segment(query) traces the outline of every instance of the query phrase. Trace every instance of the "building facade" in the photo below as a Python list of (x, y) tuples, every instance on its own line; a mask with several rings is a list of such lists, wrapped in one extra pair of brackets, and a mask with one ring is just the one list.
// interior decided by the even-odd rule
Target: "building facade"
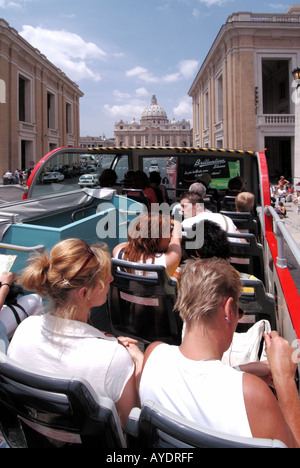
[(293, 69), (300, 65), (300, 5), (295, 5), (285, 14), (270, 14), (236, 13), (231, 15), (220, 31), (197, 75), (188, 93), (193, 99), (193, 141), (195, 146), (237, 149), (261, 151), (266, 150), (270, 176), (284, 175), (293, 178), (295, 170), (294, 150), (295, 128), (295, 104), (293, 98)]
[(33, 166), (46, 154), (57, 147), (68, 146), (78, 146), (80, 140), (79, 117), (79, 100), (83, 95), (76, 84), (69, 79), (62, 71), (57, 68), (43, 55), (26, 41), (4, 20), (0, 18), (0, 165), (0, 174), (17, 169), (28, 169)]
[(112, 139), (106, 139), (105, 136), (93, 137), (95, 136), (87, 136), (83, 137), (80, 137), (80, 147), (83, 148), (90, 148), (109, 147), (113, 147), (114, 145), (114, 140)]
[(139, 123), (134, 119), (129, 123), (122, 120), (115, 123), (114, 130), (115, 142), (116, 146), (163, 146), (186, 147), (192, 145), (193, 138), (193, 134), (190, 123), (186, 120), (178, 121), (174, 120), (170, 121), (164, 109), (158, 105), (157, 100), (154, 94), (150, 104), (143, 112)]

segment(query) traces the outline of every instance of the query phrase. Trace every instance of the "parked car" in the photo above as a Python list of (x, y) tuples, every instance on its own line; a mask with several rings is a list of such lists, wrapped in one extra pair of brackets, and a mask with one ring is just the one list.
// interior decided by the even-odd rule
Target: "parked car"
[(92, 165), (88, 165), (87, 168), (88, 172), (96, 172), (97, 170), (97, 169), (96, 165), (90, 164)]
[(157, 160), (153, 160), (152, 159), (151, 164), (149, 168), (149, 173), (153, 172), (157, 172), (160, 173), (160, 168), (158, 164), (158, 161)]
[(78, 183), (81, 188), (84, 187), (94, 187), (99, 185), (99, 178), (98, 174), (83, 174), (79, 179)]
[(64, 180), (64, 175), (59, 172), (51, 172), (43, 176), (43, 182), (46, 183), (60, 182)]

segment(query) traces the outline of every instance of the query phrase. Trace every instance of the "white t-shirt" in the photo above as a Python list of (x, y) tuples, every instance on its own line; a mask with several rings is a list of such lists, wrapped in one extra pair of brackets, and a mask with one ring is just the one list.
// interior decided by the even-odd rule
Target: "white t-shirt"
[[(199, 223), (203, 220), (208, 220), (214, 222), (219, 225), (222, 229), (228, 233), (239, 234), (238, 230), (236, 226), (233, 222), (232, 219), (227, 216), (217, 213), (213, 213), (205, 211), (193, 217), (187, 218), (182, 221), (182, 226), (183, 230), (187, 232), (188, 236), (190, 231), (194, 225)], [(239, 238), (229, 238), (229, 241), (240, 243), (244, 241)]]
[(187, 218), (182, 221), (182, 226), (185, 230), (185, 228), (192, 228), (194, 224), (198, 223), (202, 220), (208, 220), (214, 222), (220, 226), (223, 230), (229, 233), (237, 233), (237, 228), (233, 222), (232, 219), (224, 215), (217, 213), (213, 213), (205, 211), (193, 217)]
[(10, 358), (21, 364), (32, 367), (33, 371), (43, 374), (43, 372), (52, 373), (56, 376), (69, 378), (78, 377), (85, 379), (99, 396), (109, 397), (116, 403), (120, 398), (127, 382), (133, 373), (134, 369), (134, 364), (126, 348), (119, 344), (116, 338), (108, 337), (93, 327), (82, 322), (57, 318), (48, 313), (42, 316), (35, 316), (25, 319), (16, 330), (7, 353)]
[(150, 355), (143, 370), (140, 385), (140, 396), (142, 405), (148, 399), (157, 402), (167, 409), (182, 417), (206, 427), (236, 436), (252, 437), (244, 401), (243, 390), (243, 374), (220, 361), (195, 361), (185, 358), (180, 351), (179, 347), (162, 344), (156, 347)]

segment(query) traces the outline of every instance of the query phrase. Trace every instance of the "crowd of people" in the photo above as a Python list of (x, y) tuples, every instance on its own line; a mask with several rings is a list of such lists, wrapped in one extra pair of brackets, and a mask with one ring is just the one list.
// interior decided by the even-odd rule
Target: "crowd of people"
[(31, 173), (32, 169), (24, 170), (25, 171), (17, 169), (15, 171), (11, 172), (12, 171), (7, 171), (7, 172), (3, 174), (3, 183), (6, 185), (19, 184), (21, 185), (26, 184), (27, 180), (29, 177)]
[[(112, 253), (113, 257), (135, 262), (164, 265), (171, 277), (179, 269), (177, 302), (175, 307), (179, 312), (185, 327), (183, 338), (179, 347), (158, 342), (150, 344), (143, 354), (135, 340), (127, 337), (111, 337), (93, 327), (91, 320), (91, 309), (105, 304), (112, 279), (111, 270), (111, 255), (103, 244), (89, 245), (81, 239), (65, 239), (52, 248), (51, 252), (37, 255), (24, 270), (19, 280), (25, 289), (50, 300), (47, 313), (27, 318), (17, 328), (7, 350), (9, 356), (20, 364), (31, 362), (37, 372), (52, 372), (69, 376), (77, 375), (87, 380), (99, 396), (109, 396), (115, 403), (123, 429), (131, 409), (142, 404), (148, 399), (154, 400), (173, 412), (199, 424), (236, 436), (255, 437), (280, 440), (290, 447), (298, 447), (300, 443), (300, 402), (294, 378), (297, 366), (294, 356), (294, 349), (274, 331), (264, 336), (268, 362), (263, 363), (263, 371), (251, 373), (245, 368), (234, 368), (222, 362), (222, 356), (230, 346), (242, 311), (239, 307), (242, 284), (240, 276), (230, 263), (227, 233), (238, 232), (230, 218), (203, 208), (208, 188), (201, 182), (182, 195), (179, 206), (174, 207), (174, 219), (160, 213), (140, 215), (134, 234), (128, 232), (128, 241), (117, 246)], [(182, 230), (196, 222), (204, 223), (204, 239), (202, 245), (192, 251), (189, 259), (182, 263)], [(128, 174), (128, 185), (138, 185), (155, 204), (157, 196), (153, 186), (138, 172), (138, 184), (134, 179), (136, 174)], [(255, 201), (253, 195), (240, 189), (236, 193), (237, 211), (255, 210)], [(277, 397), (266, 382), (272, 378)], [(184, 215), (182, 220), (176, 214), (176, 208)], [(158, 178), (155, 182), (157, 189), (161, 182)]]

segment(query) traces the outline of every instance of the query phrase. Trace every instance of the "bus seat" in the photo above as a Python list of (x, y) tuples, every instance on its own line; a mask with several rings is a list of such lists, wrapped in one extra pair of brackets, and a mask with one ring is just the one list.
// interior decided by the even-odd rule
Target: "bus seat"
[(133, 189), (123, 188), (122, 191), (122, 196), (126, 196), (131, 199), (135, 201), (144, 204), (149, 210), (149, 200), (147, 196), (143, 193), (143, 190), (139, 189)]
[(226, 195), (221, 202), (220, 206), (221, 208), (221, 210), (233, 212), (236, 209), (235, 202), (236, 197), (234, 196), (230, 196)]
[(126, 446), (115, 406), (111, 399), (105, 397), (97, 400), (93, 390), (87, 382), (81, 381), (76, 377), (69, 379), (48, 374), (38, 375), (29, 370), (18, 367), (16, 363), (1, 352), (0, 357), (0, 425), (3, 435), (11, 448), (33, 448), (82, 447), (122, 448)]
[(233, 222), (239, 231), (242, 232), (250, 233), (254, 234), (257, 240), (259, 240), (260, 233), (259, 224), (259, 218), (254, 218), (252, 214), (248, 212), (223, 211), (220, 211), (220, 214), (224, 215), (232, 219)]
[(215, 448), (287, 448), (285, 444), (277, 440), (254, 438), (248, 438), (233, 436), (206, 428), (177, 415), (165, 409), (161, 405), (149, 400), (143, 404), (141, 409), (135, 407), (130, 413), (126, 428), (126, 435), (128, 448)]
[(257, 322), (264, 319), (269, 321), (271, 326), (272, 330), (276, 330), (275, 300), (273, 296), (266, 292), (264, 285), (259, 279), (248, 279), (241, 277), (241, 280), (243, 284), (243, 292), (239, 299), (239, 306), (245, 311), (245, 315), (238, 323), (237, 331), (244, 331)]
[[(158, 340), (173, 344), (179, 344), (181, 340), (182, 322), (177, 312), (173, 310), (177, 294), (177, 281), (169, 276), (164, 266), (135, 263), (117, 259), (112, 259), (112, 274), (114, 278), (111, 284), (109, 298), (109, 309), (113, 333), (116, 334), (121, 333), (135, 338), (146, 344)], [(130, 273), (133, 270), (143, 272), (152, 272), (153, 277), (149, 277)]]
[[(265, 274), (263, 256), (263, 248), (261, 244), (257, 242), (255, 235), (250, 233), (240, 234), (236, 234), (228, 233), (227, 235), (230, 245), (230, 249), (231, 263), (237, 270), (241, 272), (246, 273), (253, 275), (257, 278), (264, 282), (265, 282)], [(239, 242), (235, 242), (234, 239), (245, 239), (247, 243)]]

